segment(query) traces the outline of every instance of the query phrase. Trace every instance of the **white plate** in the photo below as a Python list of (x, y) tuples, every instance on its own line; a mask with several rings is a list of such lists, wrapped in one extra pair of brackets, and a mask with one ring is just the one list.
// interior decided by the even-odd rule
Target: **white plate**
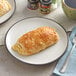
[[(46, 64), (54, 61), (57, 59), (64, 53), (67, 46), (68, 40), (67, 41), (67, 36), (66, 32), (61, 25), (60, 25), (54, 21), (46, 18), (36, 17), (32, 17), (34, 18), (27, 18), (19, 21), (12, 26), (8, 31), (6, 35), (5, 41), (6, 45), (7, 48), (10, 53), (19, 60), (26, 63), (38, 65)], [(53, 28), (55, 28), (59, 35), (60, 39), (55, 45), (50, 47), (46, 49), (45, 50), (33, 55), (29, 56), (22, 56), (18, 54), (18, 53), (13, 51), (11, 48), (12, 45), (15, 44), (15, 43), (19, 37), (23, 35), (25, 33), (32, 30), (37, 28), (42, 26), (49, 26)]]
[(0, 17), (0, 24), (1, 24), (6, 21), (12, 17), (14, 13), (16, 8), (16, 4), (15, 0), (6, 0), (11, 4), (12, 8), (9, 12), (4, 15)]

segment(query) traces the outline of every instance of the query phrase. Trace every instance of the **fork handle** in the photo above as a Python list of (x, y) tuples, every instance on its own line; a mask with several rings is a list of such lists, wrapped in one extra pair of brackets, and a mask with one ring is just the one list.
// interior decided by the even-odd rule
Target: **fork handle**
[(65, 72), (69, 62), (71, 55), (76, 45), (76, 44), (74, 44), (71, 50), (64, 63), (60, 70), (61, 73), (64, 73)]

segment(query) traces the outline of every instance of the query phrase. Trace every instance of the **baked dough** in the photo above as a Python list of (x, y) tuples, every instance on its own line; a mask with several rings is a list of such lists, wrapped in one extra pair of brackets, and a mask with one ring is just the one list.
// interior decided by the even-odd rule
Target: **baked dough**
[(11, 6), (9, 2), (6, 0), (0, 0), (0, 16), (2, 16), (11, 10)]
[(52, 28), (47, 26), (43, 26), (45, 27), (40, 27), (27, 33), (26, 33), (19, 38), (18, 39), (16, 43), (16, 45), (15, 43), (12, 47), (12, 49), (16, 51), (21, 55), (27, 55), (25, 56), (30, 55), (37, 53), (46, 48), (58, 42), (59, 38), (59, 36), (56, 31)]

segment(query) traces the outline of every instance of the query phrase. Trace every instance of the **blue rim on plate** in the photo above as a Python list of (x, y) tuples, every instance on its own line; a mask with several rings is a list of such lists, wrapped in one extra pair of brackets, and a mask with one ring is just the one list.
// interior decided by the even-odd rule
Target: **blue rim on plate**
[(16, 2), (17, 1), (13, 0), (14, 2), (14, 9), (10, 16), (5, 20), (0, 23), (1, 24), (5, 23), (7, 21), (14, 15), (16, 8)]
[(38, 64), (30, 63), (23, 61), (19, 59), (15, 56), (11, 54), (7, 46), (6, 40), (8, 33), (13, 26), (18, 23), (24, 20), (31, 18), (40, 18), (50, 20), (58, 24), (64, 31), (66, 35), (67, 42), (65, 50), (67, 49), (68, 43), (68, 39), (67, 32), (62, 25), (55, 21), (51, 19), (42, 17), (27, 17), (29, 18), (25, 18), (18, 21), (10, 27), (5, 36), (5, 46), (8, 52), (14, 57), (18, 60), (25, 63), (29, 64), (38, 65), (42, 65), (54, 62), (55, 61), (60, 58), (60, 57), (64, 55), (65, 51), (57, 58), (50, 62), (47, 62), (43, 64)]

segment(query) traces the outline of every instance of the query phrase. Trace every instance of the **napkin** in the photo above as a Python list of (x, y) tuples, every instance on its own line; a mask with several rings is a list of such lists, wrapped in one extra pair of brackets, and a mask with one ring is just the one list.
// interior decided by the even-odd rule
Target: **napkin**
[(72, 41), (74, 37), (76, 34), (76, 25), (72, 30), (72, 31), (69, 38), (68, 47), (66, 50), (65, 54), (60, 58), (53, 72), (53, 75), (56, 76), (76, 76), (76, 48), (74, 49), (70, 58), (70, 60), (66, 69), (65, 73), (61, 73), (59, 72), (61, 68), (64, 63), (64, 62), (67, 57), (73, 46)]

